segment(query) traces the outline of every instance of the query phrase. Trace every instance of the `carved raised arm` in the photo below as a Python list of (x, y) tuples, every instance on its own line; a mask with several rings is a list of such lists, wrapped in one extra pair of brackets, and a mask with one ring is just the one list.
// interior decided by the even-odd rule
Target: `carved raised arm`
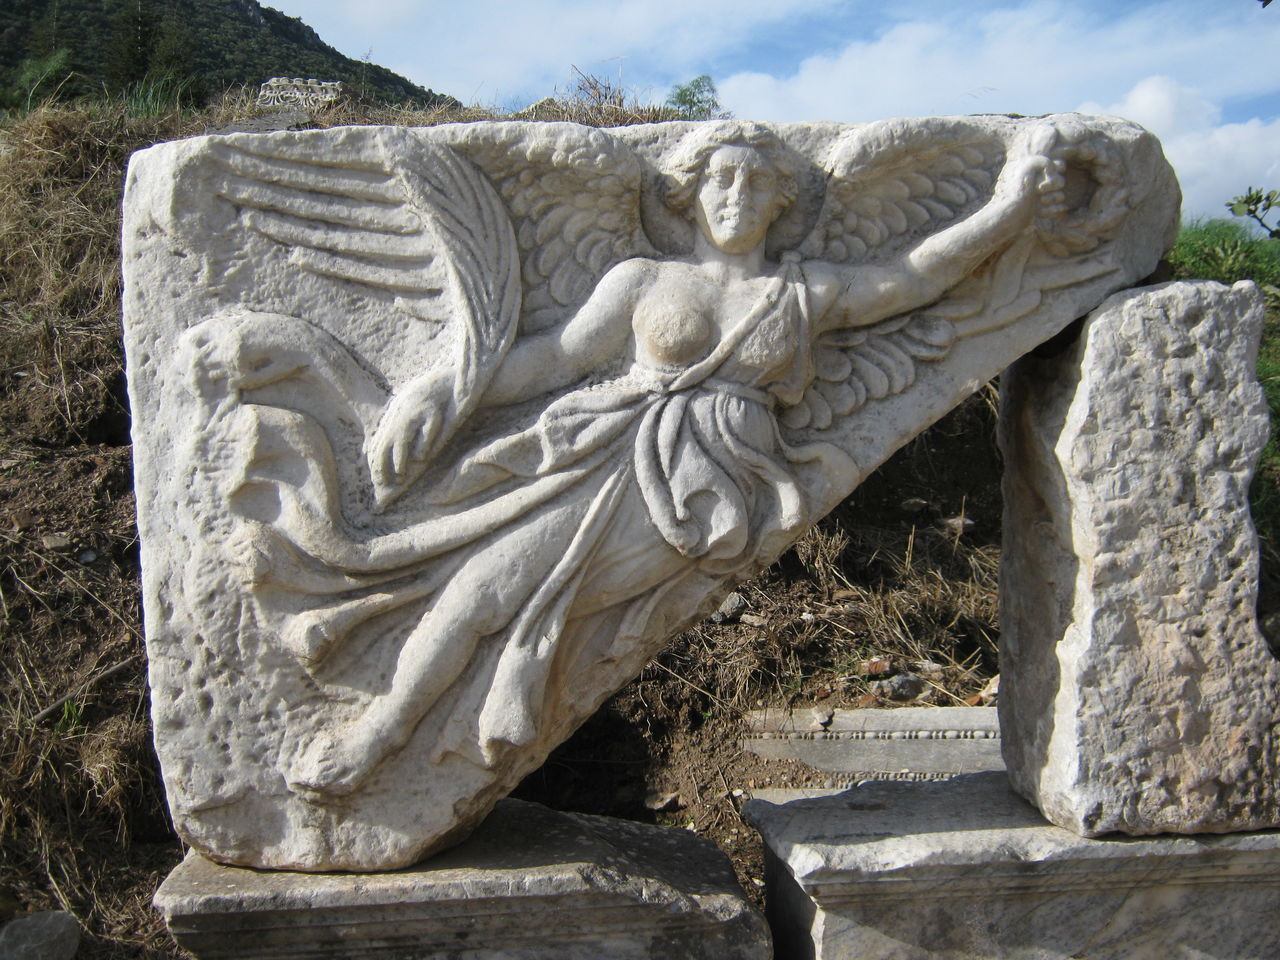
[(937, 300), (991, 255), (1029, 229), (1036, 212), (1055, 213), (1062, 210), (1063, 161), (1050, 158), (1049, 151), (1057, 132), (1048, 123), (1021, 140), (1000, 173), (991, 201), (964, 220), (921, 241), (892, 263), (839, 269), (836, 276), (823, 277), (821, 267), (811, 271), (815, 283), (828, 288), (831, 305), (822, 316), (822, 328), (862, 326), (917, 309)]
[[(630, 349), (631, 317), (644, 277), (644, 261), (627, 261), (614, 267), (604, 276), (584, 305), (565, 324), (541, 333), (521, 337), (512, 345), (479, 401), (478, 407), (510, 406), (574, 384)], [(436, 368), (397, 390), (369, 442), (368, 457), (377, 488), (395, 496), (420, 476), (448, 437), (442, 431), (453, 394), (453, 370)]]

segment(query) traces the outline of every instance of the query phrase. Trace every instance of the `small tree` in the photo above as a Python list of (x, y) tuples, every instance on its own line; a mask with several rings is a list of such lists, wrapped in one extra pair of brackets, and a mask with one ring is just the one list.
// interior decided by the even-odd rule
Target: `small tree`
[(677, 111), (682, 118), (692, 120), (707, 120), (717, 115), (721, 109), (715, 84), (709, 75), (703, 74), (684, 84), (678, 84), (673, 87), (666, 103)]
[(56, 50), (44, 56), (28, 58), (19, 65), (16, 76), (8, 88), (0, 88), (0, 108), (11, 108), (29, 112), (40, 98), (56, 94), (58, 87), (68, 76), (69, 51), (65, 48)]
[(1264, 193), (1260, 188), (1249, 187), (1244, 194), (1236, 197), (1226, 205), (1234, 216), (1251, 218), (1263, 228), (1271, 239), (1280, 239), (1280, 228), (1273, 227), (1266, 222), (1266, 218), (1273, 208), (1280, 209), (1280, 191), (1272, 190)]

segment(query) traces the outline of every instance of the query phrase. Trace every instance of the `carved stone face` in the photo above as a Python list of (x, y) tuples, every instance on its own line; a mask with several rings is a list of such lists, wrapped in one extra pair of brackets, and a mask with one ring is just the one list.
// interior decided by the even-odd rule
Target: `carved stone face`
[(761, 244), (769, 227), (781, 211), (784, 201), (778, 186), (776, 173), (766, 158), (757, 150), (740, 146), (724, 146), (716, 150), (708, 159), (698, 186), (695, 208), (695, 218), (704, 235), (717, 248), (728, 254), (746, 254)]

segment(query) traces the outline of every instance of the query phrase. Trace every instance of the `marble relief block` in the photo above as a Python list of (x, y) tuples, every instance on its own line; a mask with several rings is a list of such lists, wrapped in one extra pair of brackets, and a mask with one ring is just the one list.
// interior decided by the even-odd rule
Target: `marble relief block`
[(714, 606), (731, 585), (761, 570), (895, 450), (1010, 363), (1112, 294), (1149, 275), (1176, 232), (1179, 190), (1154, 138), (1123, 121), (1067, 115), (1039, 119), (939, 118), (848, 126), (679, 123), (600, 130), (569, 124), (484, 123), (422, 128), (372, 127), (194, 138), (139, 152), (128, 169), (124, 227), (125, 317), (155, 738), (176, 828), (198, 852), (224, 863), (304, 871), (396, 869), (456, 842), (674, 634)]

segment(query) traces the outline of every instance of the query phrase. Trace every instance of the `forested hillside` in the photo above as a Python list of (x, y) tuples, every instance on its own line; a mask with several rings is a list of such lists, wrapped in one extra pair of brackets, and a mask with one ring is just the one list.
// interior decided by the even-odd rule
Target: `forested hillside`
[(47, 0), (22, 0), (0, 4), (0, 88), (19, 93), (46, 73), (44, 96), (60, 81), (62, 97), (118, 92), (150, 75), (190, 81), (190, 93), (197, 98), (243, 84), (255, 85), (274, 75), (342, 81), (354, 95), (372, 101), (435, 106), (452, 99), (422, 87), (378, 65), (348, 58), (323, 42), (306, 23), (250, 0)]

